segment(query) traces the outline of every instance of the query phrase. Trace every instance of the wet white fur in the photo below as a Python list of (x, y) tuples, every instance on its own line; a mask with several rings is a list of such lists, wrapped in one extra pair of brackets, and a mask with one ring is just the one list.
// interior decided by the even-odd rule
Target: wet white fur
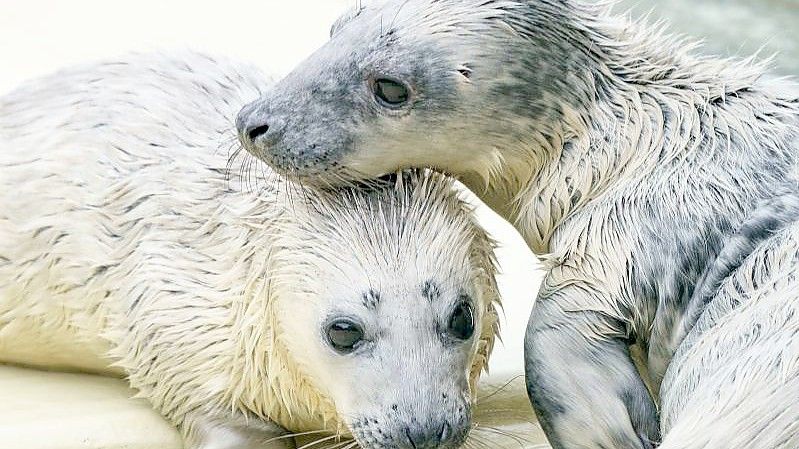
[[(381, 290), (384, 300), (408, 320), (430, 313), (401, 302), (432, 275), (441, 278), (443, 290), (465, 288), (477, 305), (480, 338), (475, 338), (465, 376), (473, 382), (485, 364), (496, 330), (494, 304), (498, 300), (489, 238), (478, 228), (448, 179), (428, 173), (411, 176), (398, 186), (370, 193), (353, 190), (341, 195), (305, 191), (278, 178), (262, 166), (250, 164), (242, 152), (228, 161), (234, 138), (231, 121), (241, 106), (257, 97), (268, 82), (258, 69), (188, 52), (180, 55), (141, 55), (67, 70), (30, 83), (0, 99), (0, 361), (56, 369), (70, 369), (123, 375), (162, 414), (181, 428), (191, 447), (283, 447), (287, 439), (263, 443), (281, 430), (273, 422), (292, 431), (317, 430), (346, 433), (346, 414), (379, 396), (345, 397), (349, 383), (365, 381), (360, 373), (347, 380), (348, 365), (333, 366), (316, 333), (325, 308), (356, 299), (369, 287)], [(405, 366), (428, 361), (406, 353)]]

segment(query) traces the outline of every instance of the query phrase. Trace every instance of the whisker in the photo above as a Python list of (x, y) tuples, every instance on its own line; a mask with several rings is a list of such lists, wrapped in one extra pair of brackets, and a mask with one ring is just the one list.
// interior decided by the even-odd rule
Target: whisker
[(358, 447), (359, 446), (357, 441), (353, 441), (351, 444), (343, 448), (344, 449), (353, 449)]
[(524, 374), (520, 374), (515, 376), (506, 382), (506, 383), (499, 387), (493, 392), (486, 396), (476, 398), (476, 403), (487, 400), (492, 397), (501, 392), (508, 387), (515, 381), (520, 378), (524, 377)]
[(284, 439), (293, 438), (300, 436), (304, 436), (323, 433), (328, 432), (324, 430), (313, 430), (315, 431), (310, 431), (294, 433), (287, 434), (276, 437), (274, 437), (263, 442), (264, 445), (271, 442), (280, 440)]
[[(325, 449), (344, 449), (343, 446), (352, 447), (353, 440), (347, 439), (341, 442), (337, 443), (334, 444), (334, 445), (327, 448)], [(356, 444), (357, 446), (357, 442), (355, 442)]]
[(477, 435), (472, 432), (469, 436), (469, 441), (482, 445), (482, 447), (491, 447), (488, 443), (489, 441), (481, 436)]
[(464, 441), (463, 448), (466, 449), (476, 449), (487, 448), (490, 446), (488, 446), (483, 442), (479, 442), (481, 441), (474, 440), (470, 437), (465, 443)]
[(306, 449), (308, 448), (331, 440), (340, 438), (340, 436), (338, 435), (332, 435), (327, 437), (318, 439), (302, 446), (297, 448), (298, 449)]
[(529, 439), (523, 437), (509, 432), (501, 429), (489, 426), (479, 426), (472, 431), (474, 432), (486, 432), (496, 434), (511, 439), (515, 441), (522, 447), (524, 447), (524, 443), (533, 443), (533, 441)]

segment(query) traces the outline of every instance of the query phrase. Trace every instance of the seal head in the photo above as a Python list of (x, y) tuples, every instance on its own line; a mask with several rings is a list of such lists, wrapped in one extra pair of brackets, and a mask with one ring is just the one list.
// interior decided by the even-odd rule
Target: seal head
[[(296, 197), (292, 213), (292, 230), (272, 258), (280, 260), (270, 307), (277, 339), (272, 348), (294, 369), (292, 384), (308, 386), (309, 397), (287, 403), (267, 415), (289, 429), (300, 430), (314, 426), (296, 420), (303, 415), (312, 423), (317, 416), (327, 416), (329, 430), (352, 434), (363, 448), (459, 448), (470, 429), (474, 382), (484, 366), (496, 332), (495, 289), (490, 242), (474, 223), (463, 202), (457, 201), (452, 182), (433, 172), (403, 176), (387, 185), (336, 189), (328, 193), (309, 194), (310, 202)], [(275, 398), (296, 395), (284, 386), (274, 393)]]
[(530, 141), (546, 146), (549, 139), (559, 133), (564, 122), (581, 119), (577, 111), (585, 111), (598, 89), (590, 82), (569, 74), (590, 72), (597, 64), (587, 48), (589, 42), (560, 1), (462, 0), (376, 1), (346, 14), (333, 28), (331, 40), (257, 101), (244, 107), (237, 120), (241, 141), (250, 152), (279, 171), (314, 179), (371, 178), (403, 168), (423, 166), (458, 175), (475, 174), (484, 178), (503, 160), (523, 151), (523, 165), (534, 165), (546, 158), (545, 149), (529, 156)]

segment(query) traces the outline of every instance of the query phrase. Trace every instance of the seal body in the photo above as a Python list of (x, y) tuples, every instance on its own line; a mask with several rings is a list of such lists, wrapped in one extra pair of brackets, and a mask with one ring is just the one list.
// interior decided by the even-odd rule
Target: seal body
[[(728, 241), (714, 264), (714, 268), (725, 261), (735, 261), (735, 267), (715, 289), (715, 293), (703, 307), (703, 311), (676, 353), (663, 384), (662, 413), (663, 427), (670, 430), (665, 436), (662, 447), (743, 447), (788, 448), (797, 445), (796, 406), (793, 399), (799, 380), (796, 369), (799, 340), (797, 336), (796, 266), (799, 261), (799, 213), (799, 197), (795, 192), (771, 201), (744, 223), (742, 231)], [(744, 257), (727, 258), (730, 246), (738, 248), (749, 242), (755, 243)], [(708, 415), (715, 419), (712, 426), (706, 422)]]
[[(785, 364), (774, 362), (789, 353), (770, 352), (747, 363), (743, 352), (755, 354), (767, 344), (755, 329), (767, 330), (784, 347), (793, 347), (796, 319), (785, 304), (797, 300), (781, 283), (772, 258), (792, 267), (791, 214), (772, 206), (796, 191), (796, 159), (799, 152), (799, 96), (794, 86), (764, 78), (765, 68), (753, 62), (699, 57), (682, 41), (579, 1), (467, 0), (383, 0), (363, 4), (335, 24), (331, 40), (263, 97), (242, 109), (237, 121), (242, 144), (272, 167), (309, 181), (368, 178), (405, 167), (431, 167), (456, 175), (490, 206), (514, 224), (548, 269), (529, 323), (526, 342), (528, 391), (552, 445), (557, 448), (648, 448), (666, 434), (662, 447), (794, 447), (799, 444), (789, 422), (799, 418), (799, 407), (784, 400), (774, 409), (759, 386), (767, 384), (787, 397), (796, 397), (796, 366), (790, 356)], [(720, 422), (741, 422), (754, 415), (763, 417), (733, 433)], [(726, 293), (733, 279), (764, 279)], [(656, 404), (660, 395), (664, 421), (660, 430)], [(773, 246), (785, 255), (761, 254)], [(751, 321), (744, 328), (733, 324), (736, 318)], [(289, 115), (293, 110), (313, 111), (303, 116)], [(698, 321), (709, 327), (702, 332), (693, 329)]]
[(233, 121), (237, 110), (267, 90), (270, 81), (252, 67), (192, 53), (177, 55), (138, 55), (72, 69), (30, 83), (0, 99), (0, 361), (53, 369), (67, 369), (124, 375), (155, 408), (182, 430), (189, 448), (290, 448), (290, 432), (301, 432), (333, 443), (352, 435), (365, 448), (457, 447), (469, 429), (473, 384), (486, 361), (496, 332), (495, 289), (491, 241), (476, 225), (450, 180), (431, 172), (406, 173), (377, 184), (324, 190), (305, 188), (282, 179), (237, 150)]

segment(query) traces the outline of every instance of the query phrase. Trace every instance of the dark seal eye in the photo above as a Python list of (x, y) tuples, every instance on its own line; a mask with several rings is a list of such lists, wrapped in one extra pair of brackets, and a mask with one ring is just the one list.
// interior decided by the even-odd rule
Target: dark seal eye
[(474, 316), (472, 306), (466, 302), (460, 302), (455, 308), (450, 318), (448, 326), (448, 332), (454, 337), (461, 340), (468, 340), (474, 333)]
[(362, 328), (359, 325), (348, 320), (339, 320), (330, 324), (327, 329), (327, 337), (330, 344), (335, 350), (341, 353), (349, 353), (355, 350), (359, 343), (363, 341), (364, 335)]
[(396, 108), (406, 104), (410, 97), (410, 92), (407, 86), (397, 81), (384, 78), (379, 78), (374, 81), (374, 85), (373, 87), (374, 93), (379, 102), (385, 106), (392, 108)]

